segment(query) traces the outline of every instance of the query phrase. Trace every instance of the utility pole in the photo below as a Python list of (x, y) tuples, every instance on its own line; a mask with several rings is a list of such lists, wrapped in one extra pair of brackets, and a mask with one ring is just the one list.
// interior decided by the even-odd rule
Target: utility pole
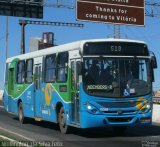
[(21, 26), (21, 49), (20, 53), (23, 54), (25, 54), (25, 27), (27, 23), (24, 19), (23, 21), (19, 21), (19, 23)]
[(8, 57), (8, 16), (6, 16), (6, 60)]

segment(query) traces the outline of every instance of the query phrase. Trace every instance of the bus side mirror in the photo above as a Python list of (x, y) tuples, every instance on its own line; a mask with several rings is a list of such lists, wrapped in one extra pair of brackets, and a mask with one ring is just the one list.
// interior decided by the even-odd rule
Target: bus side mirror
[(155, 56), (152, 56), (151, 59), (151, 64), (152, 68), (156, 69), (157, 67), (157, 61)]
[(79, 75), (83, 74), (82, 73), (82, 62), (78, 61), (77, 63), (76, 61), (77, 73)]
[(157, 67), (157, 61), (155, 55), (151, 56), (151, 62), (150, 60), (151, 65), (151, 69), (152, 67), (151, 72), (152, 82), (155, 82), (154, 73), (154, 69), (158, 68)]

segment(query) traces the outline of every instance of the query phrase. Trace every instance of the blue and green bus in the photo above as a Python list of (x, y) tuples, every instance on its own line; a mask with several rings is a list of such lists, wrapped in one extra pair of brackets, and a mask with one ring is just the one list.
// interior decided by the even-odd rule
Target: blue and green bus
[(8, 58), (6, 62), (5, 79), (4, 102), (4, 106), (7, 111), (14, 113), (18, 116), (21, 123), (25, 122), (27, 118), (33, 118), (37, 121), (43, 120), (58, 123), (62, 133), (67, 133), (71, 127), (83, 128), (104, 127), (110, 126), (121, 131), (130, 126), (150, 125), (152, 121), (152, 83), (154, 80), (154, 68), (157, 68), (156, 57), (149, 51), (145, 42), (123, 39), (96, 39), (92, 40), (84, 40), (57, 46), (20, 55), (14, 57)]

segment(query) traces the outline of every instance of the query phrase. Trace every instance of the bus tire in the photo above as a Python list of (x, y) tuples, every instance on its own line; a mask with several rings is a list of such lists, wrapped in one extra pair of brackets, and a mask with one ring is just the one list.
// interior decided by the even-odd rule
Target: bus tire
[(65, 134), (69, 133), (69, 127), (70, 126), (66, 125), (66, 117), (65, 112), (63, 107), (61, 107), (58, 113), (58, 120), (59, 126), (61, 133)]
[(22, 102), (20, 102), (18, 106), (18, 117), (21, 124), (24, 124), (26, 119), (24, 116), (23, 107)]

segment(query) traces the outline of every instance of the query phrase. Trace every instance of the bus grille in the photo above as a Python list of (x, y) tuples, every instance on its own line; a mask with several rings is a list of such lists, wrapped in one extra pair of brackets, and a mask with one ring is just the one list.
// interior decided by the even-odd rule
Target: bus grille
[(130, 122), (132, 119), (132, 117), (126, 117), (124, 118), (108, 118), (108, 121), (111, 122), (116, 123), (121, 122), (124, 123), (122, 122), (126, 123), (124, 122)]
[(106, 108), (129, 108), (134, 107), (140, 103), (141, 103), (141, 101), (137, 101), (139, 102), (135, 101), (133, 102), (97, 102), (98, 104)]
[[(128, 110), (124, 111), (123, 109), (122, 114), (124, 114), (124, 115), (137, 113), (137, 111), (135, 110)], [(114, 115), (117, 114), (118, 114), (118, 110), (116, 111), (103, 111), (103, 113), (108, 114), (113, 114), (111, 115), (115, 114)]]

